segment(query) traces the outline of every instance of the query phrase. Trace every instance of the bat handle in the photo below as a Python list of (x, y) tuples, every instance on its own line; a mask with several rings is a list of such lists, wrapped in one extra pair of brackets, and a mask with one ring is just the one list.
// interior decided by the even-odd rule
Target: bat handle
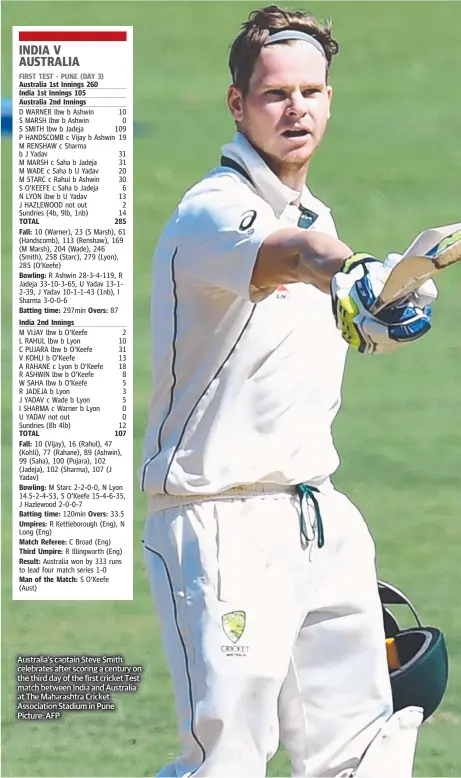
[(403, 257), (403, 255), (398, 253), (389, 253), (386, 257), (383, 263), (384, 267), (391, 269), (401, 261)]
[[(388, 254), (383, 262), (383, 267), (391, 270), (402, 260), (403, 256), (399, 253), (392, 252)], [(374, 304), (370, 307), (370, 313), (375, 316), (381, 310), (387, 306), (383, 302), (379, 295)], [(402, 302), (411, 295), (406, 295), (397, 301)], [(390, 306), (390, 303), (386, 304)]]

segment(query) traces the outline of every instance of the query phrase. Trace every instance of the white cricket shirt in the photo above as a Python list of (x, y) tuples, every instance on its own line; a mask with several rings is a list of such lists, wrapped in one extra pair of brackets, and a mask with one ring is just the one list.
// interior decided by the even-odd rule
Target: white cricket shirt
[(330, 429), (339, 407), (347, 347), (335, 325), (329, 295), (303, 283), (290, 284), (265, 297), (249, 285), (259, 247), (269, 234), (285, 226), (298, 225), (337, 236), (330, 210), (305, 188), (301, 197), (301, 208), (291, 204), (299, 195), (280, 181), (240, 133), (222, 150), (225, 164), (213, 170), (187, 192), (165, 227), (155, 251), (151, 311), (153, 388), (140, 477), (141, 488), (149, 495), (196, 496), (216, 494), (240, 485), (318, 483), (333, 473), (339, 464)]

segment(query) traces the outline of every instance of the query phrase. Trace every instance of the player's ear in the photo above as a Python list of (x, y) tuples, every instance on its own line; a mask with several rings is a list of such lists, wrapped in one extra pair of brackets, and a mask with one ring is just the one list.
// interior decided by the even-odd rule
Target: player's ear
[(227, 102), (229, 110), (232, 116), (236, 122), (242, 121), (243, 117), (243, 97), (240, 89), (233, 85), (228, 88), (227, 97)]
[(330, 119), (331, 117), (331, 106), (333, 94), (333, 88), (329, 85), (327, 85), (328, 105), (328, 113), (327, 118)]

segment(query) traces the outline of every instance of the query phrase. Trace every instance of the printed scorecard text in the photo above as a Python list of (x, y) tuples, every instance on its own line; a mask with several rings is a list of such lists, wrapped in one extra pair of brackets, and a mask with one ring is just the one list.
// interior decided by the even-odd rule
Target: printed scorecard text
[(132, 596), (133, 365), (132, 149), (133, 145), (132, 74), (132, 28), (110, 27), (13, 27), (13, 599), (32, 600), (130, 600)]

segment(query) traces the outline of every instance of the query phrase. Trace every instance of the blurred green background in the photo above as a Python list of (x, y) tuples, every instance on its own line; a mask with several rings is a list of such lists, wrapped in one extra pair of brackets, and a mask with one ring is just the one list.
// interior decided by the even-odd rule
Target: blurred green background
[[(3, 776), (150, 776), (176, 754), (178, 747), (170, 682), (161, 651), (159, 635), (143, 569), (140, 540), (145, 512), (145, 499), (134, 491), (135, 598), (133, 602), (11, 602), (11, 391), (11, 139), (2, 142), (2, 278), (3, 458), (2, 481), (3, 539)], [(460, 570), (461, 454), (461, 337), (459, 324), (461, 268), (455, 266), (440, 278), (440, 299), (435, 308), (433, 332), (416, 345), (387, 357), (365, 358), (350, 354), (346, 376), (343, 408), (334, 430), (343, 464), (334, 481), (361, 507), (377, 540), (379, 575), (401, 587), (416, 603), (424, 620), (445, 629), (451, 658), (450, 688), (443, 705), (421, 732), (416, 767), (417, 776), (455, 776), (461, 774), (461, 635)], [(334, 107), (327, 138), (308, 181), (313, 191), (333, 208), (340, 234), (354, 248), (380, 254), (403, 249), (422, 228), (461, 220), (461, 3), (440, 2), (318, 2), (297, 4), (321, 17), (331, 16), (342, 49), (333, 66)], [(219, 161), (220, 148), (234, 133), (225, 102), (228, 46), (253, 5), (245, 2), (3, 2), (2, 7), (2, 95), (11, 96), (11, 26), (16, 25), (134, 25), (135, 119), (146, 131), (135, 140), (134, 214), (135, 332), (135, 471), (138, 465), (150, 386), (148, 314), (151, 257), (160, 229), (184, 191)], [(68, 714), (56, 723), (17, 723), (14, 718), (14, 657), (18, 653), (123, 654), (127, 662), (147, 667), (138, 695), (116, 695), (120, 708), (116, 714)], [(290, 774), (285, 754), (281, 750), (269, 765), (269, 776)]]

